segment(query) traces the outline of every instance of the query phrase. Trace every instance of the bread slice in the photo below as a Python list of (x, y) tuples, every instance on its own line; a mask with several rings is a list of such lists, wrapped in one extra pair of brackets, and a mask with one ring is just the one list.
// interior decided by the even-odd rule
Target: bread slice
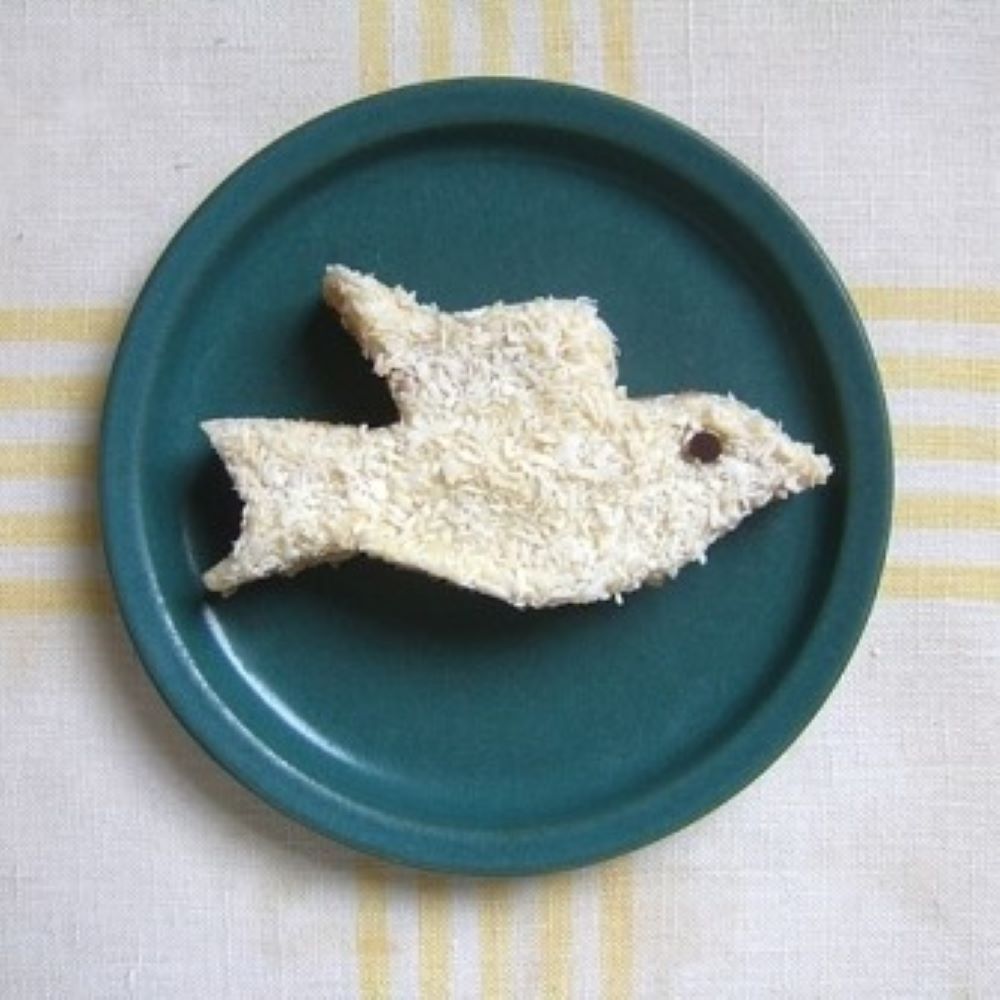
[(388, 384), (401, 413), (400, 423), (379, 430), (282, 420), (220, 419), (203, 425), (245, 503), (241, 534), (230, 555), (204, 575), (207, 588), (229, 593), (244, 582), (362, 553), (503, 599), (521, 608), (612, 599), (678, 572), (686, 563), (704, 560), (707, 547), (762, 505), (826, 482), (832, 465), (809, 445), (793, 442), (774, 421), (730, 397), (695, 392), (632, 400), (616, 382), (616, 341), (589, 300), (542, 299), (451, 314), (420, 303), (409, 293), (343, 267), (333, 267), (325, 278), (324, 295)]

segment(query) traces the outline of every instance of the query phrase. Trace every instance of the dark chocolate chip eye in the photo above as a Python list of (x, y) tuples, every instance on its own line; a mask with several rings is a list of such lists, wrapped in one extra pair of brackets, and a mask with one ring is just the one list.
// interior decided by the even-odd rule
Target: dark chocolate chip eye
[(713, 463), (719, 458), (722, 452), (722, 443), (718, 435), (710, 431), (704, 430), (699, 430), (690, 437), (685, 446), (684, 452), (688, 459), (702, 463)]

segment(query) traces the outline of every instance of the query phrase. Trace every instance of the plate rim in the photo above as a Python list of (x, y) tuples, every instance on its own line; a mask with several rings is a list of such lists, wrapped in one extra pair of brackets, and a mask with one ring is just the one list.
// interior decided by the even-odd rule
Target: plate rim
[[(688, 127), (649, 108), (603, 92), (572, 85), (517, 78), (463, 78), (397, 88), (337, 107), (285, 133), (236, 168), (196, 207), (165, 248), (136, 299), (116, 351), (101, 415), (98, 482), (101, 526), (106, 562), (121, 614), (145, 670), (173, 713), (201, 746), (234, 777), (280, 811), (344, 845), (410, 866), (472, 876), (532, 874), (590, 864), (648, 844), (699, 819), (745, 788), (781, 756), (816, 715), (841, 676), (871, 614), (888, 544), (893, 488), (892, 446), (884, 394), (865, 329), (836, 271), (808, 229), (771, 188), (731, 154)], [(141, 377), (155, 352), (156, 315), (167, 298), (181, 297), (216, 248), (262, 207), (261, 196), (275, 197), (335, 157), (413, 132), (488, 123), (561, 128), (615, 143), (652, 160), (658, 167), (691, 176), (767, 246), (810, 314), (823, 314), (824, 324), (815, 326), (845, 426), (845, 450), (851, 455), (840, 549), (825, 597), (781, 687), (782, 699), (772, 697), (742, 726), (728, 753), (710, 755), (708, 765), (729, 764), (707, 795), (688, 793), (686, 806), (665, 808), (662, 788), (581, 822), (547, 826), (542, 834), (490, 836), (480, 830), (430, 826), (350, 800), (299, 771), (240, 722), (200, 676), (197, 663), (172, 625), (144, 534), (138, 502), (140, 471), (129, 459), (139, 438), (139, 422), (119, 417), (139, 410), (149, 390)], [(732, 746), (748, 742), (740, 767), (733, 767)], [(860, 384), (866, 389), (860, 403), (855, 394)]]

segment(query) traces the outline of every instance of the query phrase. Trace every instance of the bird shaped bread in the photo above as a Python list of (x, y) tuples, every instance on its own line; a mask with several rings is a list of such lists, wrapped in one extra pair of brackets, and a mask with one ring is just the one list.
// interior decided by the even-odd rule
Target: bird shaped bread
[(324, 297), (388, 386), (399, 412), (399, 422), (379, 429), (279, 419), (214, 418), (202, 425), (244, 501), (241, 532), (229, 555), (203, 575), (207, 589), (228, 593), (250, 581), (346, 559), (360, 552), (527, 608), (602, 601), (675, 575), (686, 563), (704, 561), (708, 546), (764, 504), (824, 483), (832, 472), (829, 459), (786, 435), (775, 422), (731, 397), (692, 392), (633, 400), (617, 382), (616, 341), (591, 301), (544, 298), (453, 313), (418, 302), (414, 295), (342, 266), (331, 266), (324, 277)]

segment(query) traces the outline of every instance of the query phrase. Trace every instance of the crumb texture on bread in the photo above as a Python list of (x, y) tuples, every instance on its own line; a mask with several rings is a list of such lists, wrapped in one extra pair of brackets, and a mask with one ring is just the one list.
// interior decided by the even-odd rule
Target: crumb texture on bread
[[(616, 342), (591, 301), (546, 299), (451, 314), (418, 302), (412, 294), (338, 265), (327, 271), (323, 295), (388, 384), (402, 417), (395, 426), (373, 429), (282, 420), (232, 419), (209, 421), (204, 427), (245, 503), (241, 535), (229, 556), (204, 575), (208, 589), (229, 592), (247, 581), (365, 553), (526, 607), (614, 599), (645, 584), (673, 576), (687, 563), (704, 560), (708, 545), (768, 502), (824, 483), (832, 471), (828, 458), (793, 440), (774, 421), (731, 397), (694, 392), (635, 400), (617, 383)], [(689, 447), (694, 435), (708, 432), (718, 444), (709, 461), (698, 460)]]

